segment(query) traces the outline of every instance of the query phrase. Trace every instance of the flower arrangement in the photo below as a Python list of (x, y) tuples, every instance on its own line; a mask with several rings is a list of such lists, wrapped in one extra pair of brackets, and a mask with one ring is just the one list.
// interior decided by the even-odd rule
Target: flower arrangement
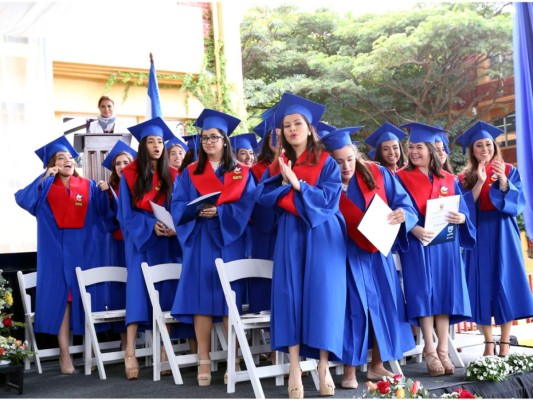
[(533, 355), (528, 355), (524, 353), (511, 353), (503, 360), (508, 364), (512, 370), (511, 374), (512, 373), (518, 373), (522, 372), (533, 371)]
[(429, 398), (429, 392), (421, 385), (420, 381), (412, 381), (411, 379), (407, 379), (403, 376), (398, 374), (391, 377), (385, 376), (376, 384), (370, 381), (366, 382), (367, 389), (362, 397), (365, 398)]
[(467, 399), (482, 398), (478, 396), (473, 394), (466, 389), (462, 388), (458, 388), (456, 389), (450, 393), (446, 393), (440, 396), (440, 398), (457, 399)]
[(500, 382), (507, 378), (509, 374), (513, 373), (513, 369), (504, 359), (497, 356), (484, 356), (470, 363), (467, 368), (466, 375), (467, 380), (491, 381)]
[(28, 345), (26, 341), (23, 342), (12, 336), (12, 331), (20, 327), (24, 327), (24, 323), (17, 322), (12, 319), (13, 314), (6, 312), (12, 307), (13, 303), (12, 289), (8, 285), (8, 283), (2, 275), (2, 270), (0, 270), (0, 361), (6, 361), (16, 363), (21, 363), (28, 357), (34, 353), (28, 349)]

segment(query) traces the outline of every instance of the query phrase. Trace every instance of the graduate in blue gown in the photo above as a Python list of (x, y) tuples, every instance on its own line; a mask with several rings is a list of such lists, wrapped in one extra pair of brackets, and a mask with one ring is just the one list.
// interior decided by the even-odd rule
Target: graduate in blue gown
[(165, 145), (166, 149), (168, 155), (169, 165), (179, 170), (186, 154), (189, 149), (187, 145), (183, 140), (175, 136), (170, 139), (166, 141)]
[[(183, 268), (179, 286), (177, 290), (171, 312), (178, 320), (194, 323), (198, 346), (199, 363), (197, 379), (199, 386), (207, 386), (211, 384), (210, 359), (211, 330), (214, 319), (227, 319), (228, 310), (215, 263), (216, 258), (221, 258), (226, 262), (245, 258), (245, 247), (243, 238), (254, 204), (255, 185), (249, 168), (239, 163), (234, 159), (228, 135), (238, 126), (240, 120), (228, 114), (205, 108), (194, 124), (201, 128), (200, 143), (198, 161), (191, 164), (184, 170), (173, 191), (171, 211), (183, 252)], [(215, 204), (206, 203), (197, 216), (189, 222), (179, 224), (188, 203), (200, 197), (215, 192), (221, 192)], [(244, 291), (240, 281), (232, 286), (237, 295), (236, 302), (241, 303)]]
[[(351, 141), (350, 134), (360, 129), (360, 126), (334, 130), (320, 138), (339, 165), (343, 184), (340, 207), (346, 222), (348, 235), (347, 239), (348, 287), (343, 363), (345, 363), (344, 375), (341, 386), (345, 388), (356, 388), (355, 366), (367, 363), (368, 348), (372, 347), (372, 357), (366, 377), (371, 380), (381, 380), (383, 376), (394, 376), (391, 372), (384, 368), (383, 361), (397, 360), (403, 358), (403, 354), (415, 347), (410, 325), (407, 320), (405, 302), (391, 252), (385, 256), (356, 229), (359, 224), (367, 208), (376, 194), (394, 211), (388, 217), (390, 224), (402, 224), (398, 236), (399, 245), (403, 247), (407, 246), (407, 232), (413, 228), (418, 219), (410, 198), (401, 185), (386, 168), (371, 162), (366, 162), (362, 160), (356, 147)], [(376, 133), (386, 135), (391, 133), (392, 128), (386, 126)]]
[(318, 367), (321, 396), (333, 395), (335, 387), (328, 368), (328, 359), (341, 361), (343, 350), (343, 339), (346, 299), (346, 249), (344, 241), (344, 221), (339, 209), (339, 202), (341, 191), (341, 180), (338, 166), (318, 141), (316, 126), (325, 110), (324, 106), (286, 92), (278, 105), (275, 116), (276, 126), (282, 129), (280, 140), (284, 152), (266, 171), (257, 189), (256, 199), (259, 204), (275, 209), (279, 212), (277, 236), (274, 253), (274, 265), (272, 287), (271, 345), (273, 350), (288, 352), (290, 360), (290, 372), (288, 388), (290, 398), (302, 398), (303, 392), (299, 356), (321, 359)]
[(375, 131), (365, 139), (365, 143), (375, 148), (371, 156), (369, 152), (369, 158), (390, 170), (394, 175), (397, 170), (403, 168), (406, 162), (406, 156), (401, 141), (408, 135), (389, 122), (385, 122)]
[[(146, 262), (150, 265), (181, 262), (181, 257), (175, 231), (167, 227), (154, 216), (150, 201), (170, 209), (170, 199), (174, 182), (177, 176), (177, 170), (169, 166), (163, 140), (172, 138), (172, 133), (163, 120), (159, 116), (129, 128), (139, 143), (137, 159), (123, 169), (120, 182), (118, 212), (117, 216), (124, 238), (126, 261), (128, 272), (126, 288), (126, 325), (127, 341), (125, 353), (125, 371), (128, 379), (138, 379), (139, 367), (135, 355), (135, 338), (139, 327), (152, 326), (152, 310), (141, 268), (141, 263)], [(162, 310), (170, 309), (177, 285), (177, 281), (166, 281), (156, 285)]]
[(94, 181), (79, 176), (73, 158), (79, 156), (65, 137), (61, 136), (36, 151), (46, 171), (25, 188), (16, 192), (15, 198), (18, 205), (37, 218), (37, 283), (35, 307), (35, 332), (57, 335), (60, 351), (60, 361), (61, 373), (72, 374), (74, 370), (69, 351), (69, 332), (71, 328), (76, 335), (84, 334), (84, 315), (75, 270), (76, 266), (80, 266), (84, 269), (94, 266), (92, 237), (95, 221), (105, 214), (107, 195), (99, 189)]
[(472, 309), (472, 321), (481, 326), (485, 341), (484, 355), (495, 355), (495, 344), (492, 332), (492, 316), (497, 325), (501, 325), (501, 331), (499, 355), (504, 356), (509, 353), (509, 344), (512, 321), (533, 316), (533, 297), (527, 281), (519, 230), (516, 219), (526, 205), (519, 171), (512, 165), (504, 162), (499, 147), (494, 140), (504, 131), (487, 123), (479, 121), (457, 138), (457, 142), (469, 148), (468, 163), (465, 169), (458, 177), (471, 207), (471, 214), (477, 228), (476, 246), (466, 251), (466, 265), (467, 279)]
[[(454, 373), (455, 369), (448, 356), (449, 325), (468, 319), (471, 315), (470, 304), (466, 284), (464, 265), (459, 248), (472, 248), (475, 243), (475, 228), (468, 217), (468, 209), (464, 199), (460, 197), (458, 212), (448, 212), (447, 221), (456, 226), (456, 236), (450, 241), (425, 245), (434, 238), (435, 232), (424, 229), (426, 213), (426, 204), (429, 199), (461, 194), (460, 188), (453, 175), (443, 170), (433, 144), (437, 133), (442, 132), (442, 129), (419, 123), (410, 123), (400, 127), (409, 129), (410, 133), (408, 148), (408, 165), (395, 174), (409, 194), (418, 213), (418, 224), (408, 234), (409, 246), (407, 250), (400, 249), (401, 264), (403, 269), (404, 285), (408, 316), (411, 323), (420, 326), (425, 342), (424, 353), (430, 376), (436, 376)], [(435, 324), (438, 341), (436, 352), (433, 340), (433, 330)]]

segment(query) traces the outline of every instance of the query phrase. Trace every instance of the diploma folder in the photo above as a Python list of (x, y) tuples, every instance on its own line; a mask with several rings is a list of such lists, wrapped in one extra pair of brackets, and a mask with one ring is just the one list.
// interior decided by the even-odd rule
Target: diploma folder
[(201, 210), (207, 205), (215, 205), (221, 193), (222, 192), (218, 191), (201, 196), (192, 201), (188, 203), (179, 221), (178, 226), (189, 222), (197, 218)]

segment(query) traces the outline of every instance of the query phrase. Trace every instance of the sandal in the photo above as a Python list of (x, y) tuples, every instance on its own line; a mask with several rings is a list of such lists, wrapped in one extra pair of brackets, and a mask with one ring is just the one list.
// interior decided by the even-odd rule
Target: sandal
[(429, 375), (433, 377), (445, 375), (445, 370), (436, 352), (434, 351), (430, 353), (428, 353), (424, 352), (423, 354), (426, 361)]
[(455, 367), (454, 365), (451, 361), (449, 357), (448, 351), (441, 350), (437, 350), (437, 353), (443, 367), (444, 367), (445, 375), (453, 375), (455, 371)]
[(319, 382), (320, 392), (320, 396), (324, 397), (327, 396), (334, 396), (335, 392), (335, 386), (333, 381), (329, 372), (329, 364), (326, 362), (324, 367), (319, 361), (318, 366)]
[(299, 367), (297, 368), (290, 368), (289, 371), (289, 376), (288, 393), (289, 399), (303, 399), (304, 395), (304, 391), (303, 386), (301, 383), (299, 385), (295, 385), (291, 386), (291, 375), (295, 373), (297, 373), (301, 375), (302, 371)]
[[(508, 356), (511, 344), (509, 341), (501, 341), (500, 339), (499, 343), (500, 347), (498, 356), (502, 358)], [(508, 347), (507, 352), (504, 354), (502, 354), (502, 344), (507, 345)]]
[[(235, 361), (235, 372), (237, 372), (241, 371), (240, 364), (240, 358), (237, 358)], [(224, 375), (224, 384), (226, 384), (227, 386), (228, 380), (228, 372), (226, 368), (226, 371)]]
[[(496, 355), (496, 342), (494, 341), (486, 341), (484, 342), (485, 346), (485, 349), (483, 355), (484, 356), (489, 356)], [(486, 345), (493, 345), (493, 347), (492, 351), (489, 350), (489, 346)]]
[(367, 371), (367, 379), (371, 381), (378, 381), (382, 380), (383, 377), (393, 377), (394, 375), (393, 373), (387, 370), (383, 367), (382, 366), (382, 371), (378, 371), (373, 369), (374, 368), (369, 367)]
[(125, 373), (128, 380), (134, 380), (138, 379), (139, 373), (139, 365), (135, 355), (135, 353), (131, 354), (126, 353), (124, 358), (125, 364)]
[(197, 377), (198, 385), (203, 387), (204, 386), (209, 386), (211, 382), (211, 370), (207, 373), (200, 373), (200, 366), (203, 365), (209, 365), (211, 364), (211, 360), (207, 359), (209, 360), (199, 360), (198, 363), (198, 373)]

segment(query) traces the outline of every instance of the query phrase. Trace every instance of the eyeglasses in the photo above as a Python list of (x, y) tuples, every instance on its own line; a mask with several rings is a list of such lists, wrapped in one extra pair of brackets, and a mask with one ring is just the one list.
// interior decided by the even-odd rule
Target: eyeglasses
[(203, 143), (207, 143), (209, 140), (209, 142), (214, 143), (218, 142), (219, 140), (223, 138), (222, 136), (212, 135), (210, 136), (201, 136), (200, 138), (200, 142)]

